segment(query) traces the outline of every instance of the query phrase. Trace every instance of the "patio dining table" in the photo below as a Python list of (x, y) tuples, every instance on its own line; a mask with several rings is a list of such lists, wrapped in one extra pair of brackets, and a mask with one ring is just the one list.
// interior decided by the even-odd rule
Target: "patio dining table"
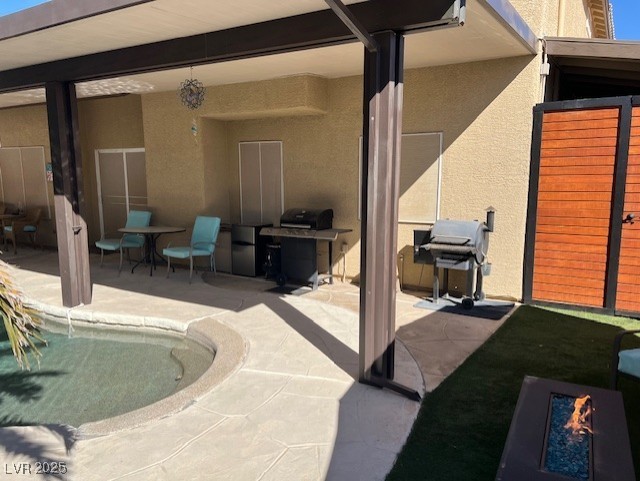
[(187, 228), (183, 227), (157, 226), (149, 226), (145, 227), (124, 227), (117, 230), (125, 234), (135, 234), (144, 235), (146, 248), (145, 256), (132, 267), (131, 272), (133, 273), (136, 267), (142, 263), (148, 261), (150, 264), (150, 276), (152, 276), (157, 264), (157, 260), (161, 260), (166, 263), (166, 259), (157, 251), (157, 239), (163, 234), (185, 232)]

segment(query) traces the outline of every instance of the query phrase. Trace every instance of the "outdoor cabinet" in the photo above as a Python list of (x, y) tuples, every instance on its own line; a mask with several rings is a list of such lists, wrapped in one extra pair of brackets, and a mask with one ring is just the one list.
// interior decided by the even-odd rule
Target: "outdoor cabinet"
[(220, 231), (216, 244), (215, 254), (216, 266), (216, 270), (220, 272), (231, 273), (231, 231)]
[(269, 141), (265, 142), (241, 142), (239, 146), (240, 156), (239, 165), (241, 224), (270, 224), (277, 225), (283, 212), (284, 195), (283, 186), (282, 142), (276, 141)]

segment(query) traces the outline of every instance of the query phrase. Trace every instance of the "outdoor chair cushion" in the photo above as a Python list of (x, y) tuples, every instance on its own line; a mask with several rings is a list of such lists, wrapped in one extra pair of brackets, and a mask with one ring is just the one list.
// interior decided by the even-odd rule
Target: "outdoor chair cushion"
[[(189, 247), (170, 247), (163, 249), (163, 255), (182, 259), (186, 259), (190, 257), (190, 251)], [(208, 256), (212, 253), (208, 250), (204, 249), (195, 248), (191, 251), (193, 256)]]
[(141, 247), (144, 243), (144, 238), (124, 238), (121, 243), (120, 239), (105, 239), (98, 241), (94, 244), (99, 248), (104, 250), (108, 250), (115, 251), (120, 249), (120, 245), (123, 248), (137, 248)]
[[(32, 225), (25, 225), (23, 229), (24, 232), (35, 232), (37, 231), (37, 227)], [(13, 230), (13, 226), (5, 226), (4, 230), (6, 231), (4, 232), (12, 232)]]
[(619, 358), (618, 369), (620, 372), (640, 378), (640, 349), (631, 349), (627, 350), (623, 350), (619, 352)]

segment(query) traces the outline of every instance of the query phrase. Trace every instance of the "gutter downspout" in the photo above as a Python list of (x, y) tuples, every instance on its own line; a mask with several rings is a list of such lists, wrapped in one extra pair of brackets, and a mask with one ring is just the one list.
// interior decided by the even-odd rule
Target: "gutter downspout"
[(540, 73), (540, 103), (544, 103), (546, 95), (546, 86), (548, 77), (550, 73), (550, 67), (546, 50), (546, 42), (544, 38), (540, 39), (542, 46), (542, 61)]

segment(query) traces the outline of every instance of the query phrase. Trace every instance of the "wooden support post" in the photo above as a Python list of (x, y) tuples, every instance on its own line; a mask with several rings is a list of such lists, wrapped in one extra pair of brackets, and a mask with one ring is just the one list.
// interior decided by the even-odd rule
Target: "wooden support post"
[(77, 102), (74, 84), (69, 82), (47, 82), (46, 93), (54, 187), (54, 197), (59, 265), (64, 306), (71, 307), (91, 303), (91, 286), (87, 228), (84, 216), (84, 199), (82, 191), (81, 153), (80, 149), (79, 126), (77, 116)]
[(403, 62), (404, 40), (402, 35), (389, 31), (374, 35), (378, 48), (376, 52), (365, 51), (362, 191), (361, 234), (360, 327), (359, 375), (361, 382), (392, 389), (419, 401), (419, 393), (394, 383), (396, 285), (397, 259), (397, 235), (403, 90)]

